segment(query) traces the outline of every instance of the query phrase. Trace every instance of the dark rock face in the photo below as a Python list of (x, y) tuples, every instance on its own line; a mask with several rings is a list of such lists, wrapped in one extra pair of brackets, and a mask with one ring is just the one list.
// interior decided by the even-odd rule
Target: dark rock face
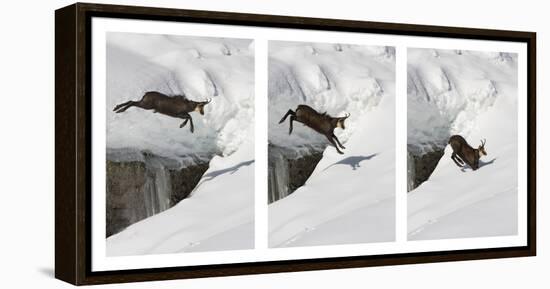
[(433, 148), (433, 151), (425, 152), (421, 154), (414, 154), (409, 151), (408, 154), (408, 161), (407, 165), (408, 173), (408, 192), (414, 189), (428, 179), (435, 169), (439, 161), (444, 154), (444, 148)]
[(146, 176), (145, 164), (140, 162), (134, 162), (120, 163), (107, 161), (107, 191), (106, 198), (107, 206), (106, 215), (107, 219), (106, 226), (106, 235), (109, 236), (118, 232), (130, 225), (144, 218), (147, 214), (144, 198), (143, 188), (145, 184)]
[(322, 158), (322, 152), (312, 152), (311, 154), (307, 155), (294, 159), (288, 160), (288, 172), (290, 176), (288, 186), (290, 192), (293, 192), (304, 184), (310, 176), (315, 168), (317, 164)]
[(178, 203), (183, 199), (187, 198), (198, 183), (206, 170), (209, 168), (208, 163), (201, 163), (191, 166), (185, 167), (179, 170), (171, 170), (169, 171), (172, 189), (172, 192), (170, 198), (170, 208)]
[(272, 203), (289, 195), (304, 184), (310, 176), (323, 155), (323, 151), (326, 145), (320, 146), (314, 146), (302, 147), (297, 150), (276, 146), (269, 143), (268, 152), (268, 203)]
[(127, 158), (108, 157), (106, 171), (106, 237), (110, 236), (119, 232), (132, 224), (170, 208), (189, 195), (195, 187), (208, 167), (208, 160), (196, 160), (183, 164), (173, 160), (165, 159), (145, 152), (137, 157)]

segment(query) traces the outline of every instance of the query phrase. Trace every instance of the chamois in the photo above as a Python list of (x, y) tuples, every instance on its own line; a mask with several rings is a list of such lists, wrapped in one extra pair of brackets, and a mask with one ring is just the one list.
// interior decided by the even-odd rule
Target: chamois
[(211, 99), (203, 102), (198, 102), (189, 100), (183, 96), (179, 95), (172, 97), (166, 95), (155, 91), (149, 91), (151, 92), (146, 92), (140, 101), (129, 101), (115, 106), (113, 110), (117, 113), (125, 112), (129, 108), (133, 106), (148, 110), (153, 110), (154, 113), (159, 113), (173, 117), (184, 119), (183, 123), (180, 126), (180, 128), (184, 127), (189, 120), (190, 126), (190, 131), (194, 133), (194, 127), (192, 119), (189, 113), (194, 111), (204, 115), (204, 106), (209, 103), (210, 103)]
[(279, 124), (284, 122), (289, 115), (290, 117), (290, 123), (289, 134), (291, 134), (293, 129), (293, 121), (297, 121), (305, 125), (326, 137), (329, 141), (336, 149), (338, 153), (343, 154), (338, 147), (345, 149), (333, 132), (336, 127), (339, 127), (345, 130), (345, 120), (351, 115), (349, 114), (343, 117), (332, 117), (326, 113), (320, 113), (309, 106), (305, 105), (299, 105), (294, 112), (290, 108), (288, 111), (279, 122)]
[(451, 157), (452, 160), (460, 167), (464, 166), (464, 163), (468, 164), (473, 170), (477, 170), (479, 167), (479, 159), (483, 156), (487, 155), (484, 145), (485, 146), (486, 141), (483, 139), (477, 149), (472, 148), (462, 136), (458, 135), (454, 135), (450, 137), (448, 142), (453, 150)]

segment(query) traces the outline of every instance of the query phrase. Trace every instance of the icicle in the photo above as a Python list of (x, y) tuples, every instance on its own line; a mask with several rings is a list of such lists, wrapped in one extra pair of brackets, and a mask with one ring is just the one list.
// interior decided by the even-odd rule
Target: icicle
[(287, 196), (289, 191), (288, 186), (289, 180), (288, 171), (287, 169), (288, 165), (287, 161), (282, 153), (279, 149), (272, 148), (270, 150), (271, 156), (272, 161), (269, 167), (269, 172), (270, 176), (269, 181), (269, 203), (276, 201)]
[(170, 175), (165, 167), (160, 160), (154, 157), (149, 157), (145, 156), (145, 161), (147, 173), (147, 178), (144, 190), (144, 196), (146, 212), (148, 217), (164, 211), (170, 207), (171, 185)]

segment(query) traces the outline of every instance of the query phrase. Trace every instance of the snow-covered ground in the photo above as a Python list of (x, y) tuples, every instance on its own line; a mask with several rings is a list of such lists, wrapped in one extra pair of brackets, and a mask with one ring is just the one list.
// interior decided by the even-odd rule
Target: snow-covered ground
[[(408, 235), (410, 240), (476, 237), (504, 235), (515, 235), (517, 231), (517, 149), (517, 55), (506, 53), (421, 49), (408, 49), (408, 144), (421, 150), (433, 145), (446, 146), (444, 155), (429, 179), (408, 194)], [(480, 160), (480, 168), (474, 172), (470, 168), (460, 169), (450, 158), (452, 150), (447, 144), (448, 136), (459, 133), (476, 149), (482, 138), (487, 140), (486, 148), (488, 155)]]
[(283, 124), (277, 123), (289, 108), (295, 109), (298, 104), (307, 104), (320, 111), (326, 111), (335, 117), (349, 111), (352, 115), (346, 121), (346, 130), (337, 129), (335, 133), (346, 147), (343, 155), (338, 154), (332, 146), (326, 147), (323, 157), (306, 183), (290, 195), (269, 205), (269, 247), (325, 245), (388, 241), (394, 240), (395, 224), (395, 66), (394, 48), (387, 47), (289, 42), (269, 42), (269, 142), (298, 150), (300, 145), (318, 142), (328, 142), (324, 138), (303, 125), (296, 123), (292, 135), (288, 135), (288, 120)]
[[(254, 123), (250, 120), (254, 118), (254, 43), (250, 40), (122, 33), (107, 34), (107, 151), (147, 151), (160, 156), (183, 162), (191, 156), (216, 156), (210, 160), (209, 167), (190, 196), (168, 210), (134, 224), (117, 234), (107, 238), (107, 256), (130, 255), (253, 248), (254, 242)], [(213, 101), (206, 106), (204, 116), (191, 112), (195, 126), (195, 132), (191, 133), (188, 127), (179, 128), (181, 120), (132, 107), (123, 113), (117, 114), (111, 111), (115, 105), (130, 100), (139, 100), (146, 91), (157, 91), (170, 95), (184, 95), (191, 100), (202, 101), (210, 97)]]
[(254, 148), (253, 143), (247, 142), (240, 150), (226, 157), (215, 156), (210, 162), (210, 166), (193, 192), (191, 196), (181, 201), (175, 206), (163, 212), (148, 218), (130, 226), (123, 231), (108, 238), (106, 247), (108, 256), (152, 254), (243, 249), (249, 249), (254, 247), (254, 187), (253, 183), (254, 171)]

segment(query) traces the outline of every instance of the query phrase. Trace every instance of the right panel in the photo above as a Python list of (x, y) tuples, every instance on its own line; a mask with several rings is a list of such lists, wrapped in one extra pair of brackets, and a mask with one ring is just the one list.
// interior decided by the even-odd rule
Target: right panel
[(518, 135), (518, 61), (516, 53), (426, 49), (409, 48), (407, 58), (408, 125), (407, 129), (408, 205), (408, 240), (419, 240), (499, 236), (516, 235), (518, 230)]

